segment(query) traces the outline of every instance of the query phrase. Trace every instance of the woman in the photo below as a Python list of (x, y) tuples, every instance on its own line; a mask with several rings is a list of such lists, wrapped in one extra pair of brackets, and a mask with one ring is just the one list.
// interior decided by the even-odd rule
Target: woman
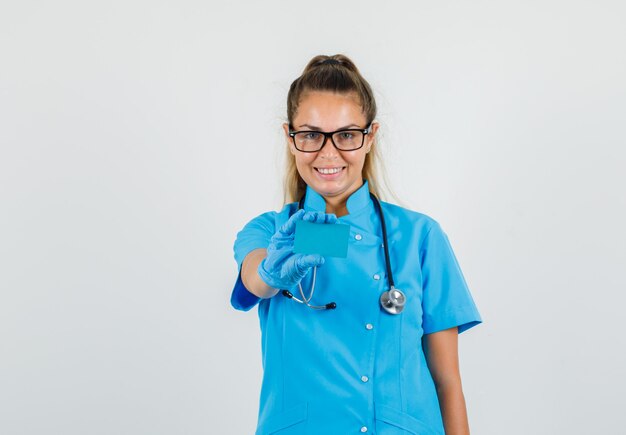
[[(234, 250), (240, 273), (230, 300), (234, 308), (247, 311), (258, 303), (264, 369), (257, 434), (444, 434), (451, 435), (470, 434), (458, 366), (457, 335), (482, 321), (445, 234), (434, 218), (377, 199), (378, 183), (375, 172), (376, 140), (376, 104), (370, 87), (351, 60), (342, 55), (314, 57), (291, 86), (288, 95), (288, 122), (283, 125), (289, 153), (286, 186), (288, 202), (280, 212), (267, 212), (251, 220), (237, 235)], [(294, 231), (299, 220), (330, 225), (343, 224), (350, 225), (347, 258), (324, 256), (317, 254), (294, 253)], [(401, 292), (386, 292), (395, 285)]]

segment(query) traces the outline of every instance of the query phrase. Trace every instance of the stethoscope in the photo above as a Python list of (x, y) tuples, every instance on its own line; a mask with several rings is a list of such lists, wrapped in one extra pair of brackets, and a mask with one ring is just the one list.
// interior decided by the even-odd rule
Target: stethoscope
[[(380, 203), (378, 199), (374, 194), (370, 192), (370, 196), (380, 217), (381, 223), (387, 276), (388, 278), (389, 290), (383, 292), (379, 299), (381, 307), (387, 312), (391, 314), (400, 314), (405, 306), (406, 298), (404, 294), (401, 290), (395, 288), (392, 273), (385, 222), (384, 217)], [(287, 290), (282, 290), (281, 293), (286, 297), (314, 309), (319, 310), (336, 309), (337, 305), (334, 301), (320, 306), (310, 304), (315, 288), (316, 271), (317, 267), (314, 267), (310, 293), (308, 298), (305, 297), (304, 292), (300, 283), (298, 285), (302, 300), (294, 297), (292, 293)], [(303, 196), (299, 202), (298, 209), (302, 209), (304, 204), (305, 196)]]

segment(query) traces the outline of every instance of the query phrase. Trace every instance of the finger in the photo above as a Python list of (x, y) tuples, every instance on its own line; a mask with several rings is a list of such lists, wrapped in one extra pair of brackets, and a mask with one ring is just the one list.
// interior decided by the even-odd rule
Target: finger
[(298, 264), (302, 270), (305, 270), (316, 266), (320, 266), (324, 264), (325, 260), (323, 256), (316, 254), (310, 254), (308, 255), (304, 255), (298, 259)]
[(322, 212), (318, 212), (310, 219), (315, 219), (311, 222), (322, 224), (333, 224), (338, 222), (338, 217), (334, 214), (329, 214)]
[(330, 224), (334, 224), (338, 222), (338, 219), (336, 215), (334, 214), (326, 214), (325, 217), (325, 223)]
[(324, 223), (326, 219), (325, 216), (327, 215), (323, 212), (309, 212), (307, 221), (308, 220), (313, 223)]
[(287, 221), (280, 229), (281, 232), (287, 235), (288, 235), (292, 234), (295, 230), (295, 226), (297, 221), (301, 219), (305, 213), (304, 209), (300, 209), (290, 217)]
[(302, 219), (306, 221), (314, 223), (317, 221), (319, 212), (307, 211), (304, 215)]

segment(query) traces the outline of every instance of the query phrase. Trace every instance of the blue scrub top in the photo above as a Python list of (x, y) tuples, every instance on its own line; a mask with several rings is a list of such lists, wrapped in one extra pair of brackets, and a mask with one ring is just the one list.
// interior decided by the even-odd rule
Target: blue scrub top
[[(406, 307), (399, 315), (388, 314), (379, 305), (380, 294), (388, 289), (380, 219), (369, 195), (369, 188), (366, 182), (347, 199), (348, 215), (339, 218), (339, 222), (351, 225), (347, 258), (325, 258), (325, 263), (317, 271), (316, 285), (312, 305), (321, 305), (334, 301), (338, 307), (333, 310), (314, 310), (278, 294), (272, 298), (260, 299), (245, 289), (239, 276), (232, 292), (231, 303), (234, 308), (247, 312), (258, 303), (262, 346), (263, 378), (256, 435), (319, 434), (400, 434), (445, 435), (436, 390), (422, 348), (422, 335), (457, 326), (459, 334), (482, 321), (446, 235), (435, 220), (426, 215), (381, 201), (387, 228), (391, 264), (396, 288), (401, 289), (407, 297)], [(254, 249), (267, 247), (272, 236), (297, 209), (298, 203), (290, 203), (279, 212), (267, 212), (251, 220), (237, 235), (233, 250), (240, 269), (246, 255)], [(304, 207), (307, 211), (325, 211), (326, 205), (323, 197), (308, 186)], [(303, 290), (308, 298), (312, 275), (311, 271), (302, 281)], [(299, 296), (297, 285), (291, 292)]]

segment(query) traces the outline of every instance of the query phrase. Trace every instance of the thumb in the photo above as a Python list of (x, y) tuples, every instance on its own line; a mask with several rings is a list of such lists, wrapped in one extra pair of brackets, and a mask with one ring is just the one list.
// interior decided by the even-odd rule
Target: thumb
[(302, 209), (297, 211), (292, 215), (291, 215), (287, 222), (280, 227), (279, 232), (285, 235), (290, 235), (294, 233), (297, 220), (300, 220), (306, 212)]
[(318, 254), (308, 254), (310, 255), (305, 255), (299, 258), (298, 265), (302, 270), (306, 270), (312, 267), (319, 266), (323, 265), (325, 261), (324, 257)]

